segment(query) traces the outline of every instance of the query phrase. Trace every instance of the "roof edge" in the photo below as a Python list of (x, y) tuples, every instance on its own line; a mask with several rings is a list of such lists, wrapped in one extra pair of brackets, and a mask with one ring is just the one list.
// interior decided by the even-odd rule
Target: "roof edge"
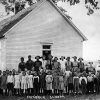
[(51, 0), (46, 0), (49, 1), (57, 10), (68, 22), (78, 33), (81, 37), (82, 37), (83, 41), (87, 41), (88, 40), (84, 34), (79, 30), (71, 20), (66, 17), (66, 16), (55, 3)]
[[(47, 0), (40, 0), (37, 7), (37, 4), (34, 5), (36, 6), (32, 5), (31, 7), (27, 8), (30, 12), (27, 14), (19, 21), (7, 31), (3, 34), (5, 36), (12, 28), (16, 27), (17, 23), (18, 25), (23, 19), (24, 21), (25, 16), (26, 18), (32, 11), (34, 6), (34, 9), (38, 9), (36, 8), (41, 6), (39, 5), (43, 5), (41, 4), (43, 3)], [(9, 18), (16, 16), (17, 15), (14, 15)], [(21, 11), (16, 14), (20, 13), (19, 14), (23, 11)]]

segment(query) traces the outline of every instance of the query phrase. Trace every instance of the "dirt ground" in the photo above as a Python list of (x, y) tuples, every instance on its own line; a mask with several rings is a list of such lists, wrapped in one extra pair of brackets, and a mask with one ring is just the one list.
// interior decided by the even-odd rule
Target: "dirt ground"
[(81, 96), (83, 95), (79, 95), (77, 96), (30, 96), (24, 97), (14, 96), (10, 97), (6, 96), (0, 96), (0, 100), (100, 100), (100, 95), (85, 95)]

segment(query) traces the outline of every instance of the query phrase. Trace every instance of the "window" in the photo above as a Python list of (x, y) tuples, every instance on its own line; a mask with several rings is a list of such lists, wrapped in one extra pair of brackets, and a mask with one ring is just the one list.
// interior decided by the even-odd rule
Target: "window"
[(51, 49), (51, 45), (43, 45), (43, 49)]

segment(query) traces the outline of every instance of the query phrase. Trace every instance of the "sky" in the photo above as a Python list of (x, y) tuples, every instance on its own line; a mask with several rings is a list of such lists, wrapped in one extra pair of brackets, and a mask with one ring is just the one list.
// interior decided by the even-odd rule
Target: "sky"
[[(58, 6), (62, 6), (63, 8), (67, 10), (67, 12), (72, 18), (73, 23), (76, 25), (87, 38), (88, 40), (84, 42), (83, 47), (83, 58), (86, 60), (96, 60), (100, 59), (100, 10), (97, 10), (94, 12), (95, 13), (89, 16), (87, 14), (87, 9), (86, 9), (83, 1), (85, 0), (81, 0), (81, 3), (77, 4), (79, 5), (70, 6), (69, 3), (64, 3), (60, 2), (62, 1), (58, 2)], [(3, 18), (9, 17), (4, 15), (7, 15), (6, 14), (4, 8), (4, 6), (3, 8), (0, 4), (0, 20), (2, 20), (3, 16), (6, 16)], [(100, 6), (100, 0), (99, 2), (99, 8)]]

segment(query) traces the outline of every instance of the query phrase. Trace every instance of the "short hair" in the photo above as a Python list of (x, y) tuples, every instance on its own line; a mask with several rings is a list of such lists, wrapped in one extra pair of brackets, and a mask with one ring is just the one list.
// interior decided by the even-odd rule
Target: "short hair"
[(28, 58), (32, 56), (30, 55), (28, 55)]

